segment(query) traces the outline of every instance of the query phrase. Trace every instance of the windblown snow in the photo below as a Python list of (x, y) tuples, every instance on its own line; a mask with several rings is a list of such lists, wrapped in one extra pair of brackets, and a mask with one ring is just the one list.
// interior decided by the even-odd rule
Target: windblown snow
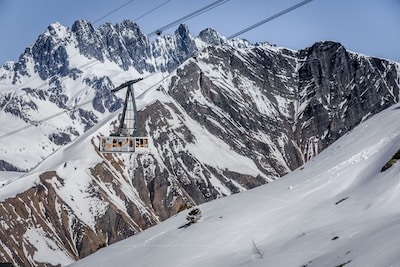
[(400, 266), (400, 243), (398, 239), (400, 232), (400, 175), (400, 162), (381, 173), (381, 168), (396, 152), (400, 147), (400, 126), (397, 122), (400, 111), (400, 105), (396, 105), (365, 121), (299, 169), (272, 183), (207, 203), (199, 206), (203, 216), (199, 222), (184, 228), (187, 212), (183, 212), (139, 234), (100, 250), (96, 253), (71, 265), (72, 267), (109, 266), (244, 266)]

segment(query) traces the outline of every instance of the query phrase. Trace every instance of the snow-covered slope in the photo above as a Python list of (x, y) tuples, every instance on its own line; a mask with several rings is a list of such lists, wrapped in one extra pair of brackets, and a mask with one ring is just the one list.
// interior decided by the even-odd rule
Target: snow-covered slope
[(96, 253), (75, 263), (70, 267), (111, 266), (283, 266), (400, 266), (400, 243), (398, 239), (400, 232), (400, 193), (400, 162), (381, 173), (381, 167), (400, 149), (400, 126), (398, 119), (400, 112), (400, 104), (387, 109), (358, 126), (299, 169), (272, 183), (199, 206), (202, 214), (200, 221), (187, 227), (180, 227), (186, 224), (187, 210), (139, 234), (100, 250)]

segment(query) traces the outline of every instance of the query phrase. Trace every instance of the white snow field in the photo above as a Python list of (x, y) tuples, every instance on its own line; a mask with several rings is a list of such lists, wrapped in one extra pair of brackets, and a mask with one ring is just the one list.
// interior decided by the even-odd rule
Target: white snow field
[(364, 122), (332, 145), (301, 168), (272, 183), (244, 192), (207, 203), (199, 206), (202, 214), (200, 221), (185, 228), (187, 210), (141, 233), (107, 247), (71, 265), (75, 267), (124, 266), (174, 267), (185, 266), (283, 266), (287, 267), (314, 266), (400, 266), (400, 161), (382, 173), (381, 168), (400, 148), (400, 105), (395, 105)]

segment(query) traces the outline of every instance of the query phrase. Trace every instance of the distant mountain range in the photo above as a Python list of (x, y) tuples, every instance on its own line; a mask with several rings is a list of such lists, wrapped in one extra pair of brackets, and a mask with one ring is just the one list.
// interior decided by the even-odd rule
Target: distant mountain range
[[(211, 29), (206, 29), (196, 37), (191, 36), (186, 26), (182, 24), (173, 35), (161, 36), (151, 42), (135, 23), (128, 20), (116, 25), (105, 24), (96, 29), (87, 20), (74, 22), (71, 29), (54, 22), (20, 57), (18, 62), (5, 64), (0, 70), (0, 104), (2, 129), (0, 133), (0, 212), (0, 260), (13, 262), (21, 266), (42, 264), (48, 266), (65, 265), (94, 252), (99, 248), (133, 235), (174, 215), (182, 209), (253, 188), (275, 180), (304, 164), (360, 123), (399, 101), (400, 63), (356, 54), (348, 51), (339, 43), (326, 41), (298, 51), (273, 46), (268, 43), (252, 44), (244, 40), (228, 40)], [(145, 79), (134, 86), (143, 131), (150, 138), (150, 153), (142, 155), (130, 154), (101, 154), (98, 150), (99, 138), (115, 131), (123, 94), (112, 94), (110, 90), (129, 80), (140, 77)]]

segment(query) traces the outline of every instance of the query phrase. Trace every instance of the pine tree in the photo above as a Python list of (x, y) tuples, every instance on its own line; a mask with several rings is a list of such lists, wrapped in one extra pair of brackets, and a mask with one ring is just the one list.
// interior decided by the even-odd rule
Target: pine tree
[(186, 218), (189, 222), (191, 224), (198, 222), (201, 217), (202, 213), (201, 215), (201, 210), (199, 208), (195, 208), (191, 210), (188, 214)]

